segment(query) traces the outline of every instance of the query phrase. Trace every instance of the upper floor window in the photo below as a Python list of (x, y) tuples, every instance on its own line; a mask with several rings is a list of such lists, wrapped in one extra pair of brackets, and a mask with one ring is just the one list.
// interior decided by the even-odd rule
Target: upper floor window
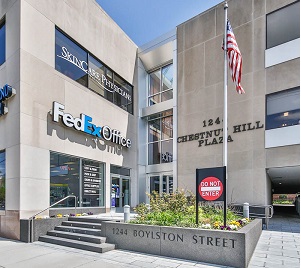
[(148, 165), (157, 164), (171, 162), (174, 160), (172, 159), (173, 153), (173, 116), (172, 109), (168, 111), (164, 112), (150, 116), (149, 115), (148, 122)]
[(5, 31), (6, 32), (5, 22), (3, 19), (2, 23), (0, 19), (0, 65), (2, 65), (5, 61), (6, 45), (5, 47), (6, 39), (5, 41), (6, 37)]
[(173, 64), (172, 64), (165, 66), (149, 74), (149, 85), (148, 104), (149, 106), (165, 101), (169, 100), (173, 98)]
[(60, 30), (56, 29), (55, 60), (55, 69), (83, 85), (89, 88), (106, 99), (132, 114), (133, 114), (133, 86), (131, 85), (99, 60), (77, 44), (64, 34)]
[(266, 99), (267, 103), (266, 108), (267, 112), (266, 119), (266, 130), (272, 129), (290, 126), (296, 125), (300, 125), (300, 87), (298, 87), (267, 95)]
[(277, 46), (295, 39), (300, 38), (300, 3), (298, 0), (297, 2), (282, 8), (271, 13), (267, 14), (266, 21), (266, 34), (267, 32), (266, 47), (268, 49)]

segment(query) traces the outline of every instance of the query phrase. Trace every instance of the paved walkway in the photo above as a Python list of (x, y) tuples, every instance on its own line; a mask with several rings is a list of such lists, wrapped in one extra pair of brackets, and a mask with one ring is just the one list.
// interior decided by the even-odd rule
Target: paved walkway
[[(216, 265), (202, 263), (198, 262), (146, 254), (133, 252), (122, 250), (116, 250), (101, 254), (49, 244), (41, 242), (36, 242), (31, 244), (0, 238), (0, 267), (11, 268), (52, 268), (54, 267), (73, 268), (77, 267), (82, 268), (130, 268), (145, 267), (147, 268), (158, 267), (197, 268), (225, 267)], [(263, 231), (248, 268), (267, 267), (300, 268), (300, 224), (299, 217), (295, 216), (290, 218), (275, 215), (269, 225), (269, 230)], [(106, 215), (110, 217), (113, 215)]]

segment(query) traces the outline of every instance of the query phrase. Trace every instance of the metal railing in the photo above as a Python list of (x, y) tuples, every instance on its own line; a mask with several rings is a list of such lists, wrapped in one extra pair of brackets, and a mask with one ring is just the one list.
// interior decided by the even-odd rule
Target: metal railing
[[(266, 225), (266, 229), (268, 229), (268, 221), (273, 217), (274, 211), (273, 206), (271, 205), (249, 205), (249, 217), (252, 218), (260, 218), (265, 219), (264, 224)], [(230, 204), (229, 207), (233, 212), (239, 215), (242, 215), (243, 217), (243, 204)]]
[(29, 227), (30, 231), (30, 240), (31, 244), (33, 241), (33, 221), (37, 215), (38, 215), (54, 206), (69, 198), (75, 198), (75, 205), (74, 210), (75, 208), (75, 213), (76, 215), (77, 203), (77, 197), (73, 195), (69, 195), (67, 196), (53, 204), (45, 209), (42, 210), (35, 214), (29, 218), (30, 228)]

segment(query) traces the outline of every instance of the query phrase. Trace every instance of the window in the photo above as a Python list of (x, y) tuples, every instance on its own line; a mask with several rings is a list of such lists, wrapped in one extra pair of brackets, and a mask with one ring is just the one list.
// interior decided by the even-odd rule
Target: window
[[(78, 197), (80, 202), (80, 206), (85, 207), (95, 207), (104, 206), (104, 164), (99, 162), (66, 155), (58, 153), (51, 152), (50, 157), (50, 203), (51, 205), (69, 195), (74, 195)], [(70, 198), (59, 204), (55, 207), (75, 207), (74, 199)]]
[(158, 103), (169, 100), (173, 98), (173, 65), (171, 64), (153, 72), (149, 74), (149, 90), (148, 105), (151, 106)]
[(291, 41), (295, 39), (300, 38), (300, 3), (299, 1), (292, 4), (268, 14), (266, 20), (267, 24), (266, 28), (267, 35), (266, 48), (268, 49), (275, 46)]
[(1, 152), (0, 153), (0, 210), (5, 210), (5, 183), (6, 171), (6, 167), (5, 162), (6, 164), (5, 152), (3, 151)]
[(165, 112), (150, 116), (148, 119), (148, 165), (172, 162), (173, 144), (173, 119), (172, 110), (170, 110)]
[(55, 63), (55, 69), (64, 74), (100, 95), (106, 99), (130, 113), (133, 114), (133, 86), (131, 85), (96, 58), (69, 38), (60, 30), (56, 28)]
[(5, 42), (6, 44), (6, 35), (5, 31), (6, 33), (5, 21), (1, 22), (1, 19), (0, 22), (0, 65), (2, 65), (5, 61), (6, 47)]
[(155, 191), (156, 192), (160, 194), (164, 193), (168, 193), (169, 194), (173, 193), (173, 176), (170, 174), (157, 174), (155, 175), (149, 175), (148, 181), (147, 184), (147, 192), (152, 193)]
[(300, 124), (300, 87), (295, 88), (279, 92), (267, 95), (266, 100), (267, 103), (266, 108), (267, 112), (266, 119), (266, 130), (278, 128), (291, 126)]
[(126, 168), (113, 165), (110, 165), (110, 173), (113, 174), (117, 174), (125, 176), (130, 176), (130, 169)]

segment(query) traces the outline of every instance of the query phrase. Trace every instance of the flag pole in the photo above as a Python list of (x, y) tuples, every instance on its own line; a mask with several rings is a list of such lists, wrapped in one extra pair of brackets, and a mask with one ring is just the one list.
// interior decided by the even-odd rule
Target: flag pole
[(223, 122), (223, 165), (226, 169), (225, 190), (224, 213), (224, 226), (226, 226), (227, 212), (227, 178), (228, 180), (227, 171), (227, 142), (228, 136), (227, 125), (227, 65), (227, 18), (227, 12), (228, 6), (227, 1), (225, 1), (224, 6), (225, 19), (224, 32), (224, 101)]

